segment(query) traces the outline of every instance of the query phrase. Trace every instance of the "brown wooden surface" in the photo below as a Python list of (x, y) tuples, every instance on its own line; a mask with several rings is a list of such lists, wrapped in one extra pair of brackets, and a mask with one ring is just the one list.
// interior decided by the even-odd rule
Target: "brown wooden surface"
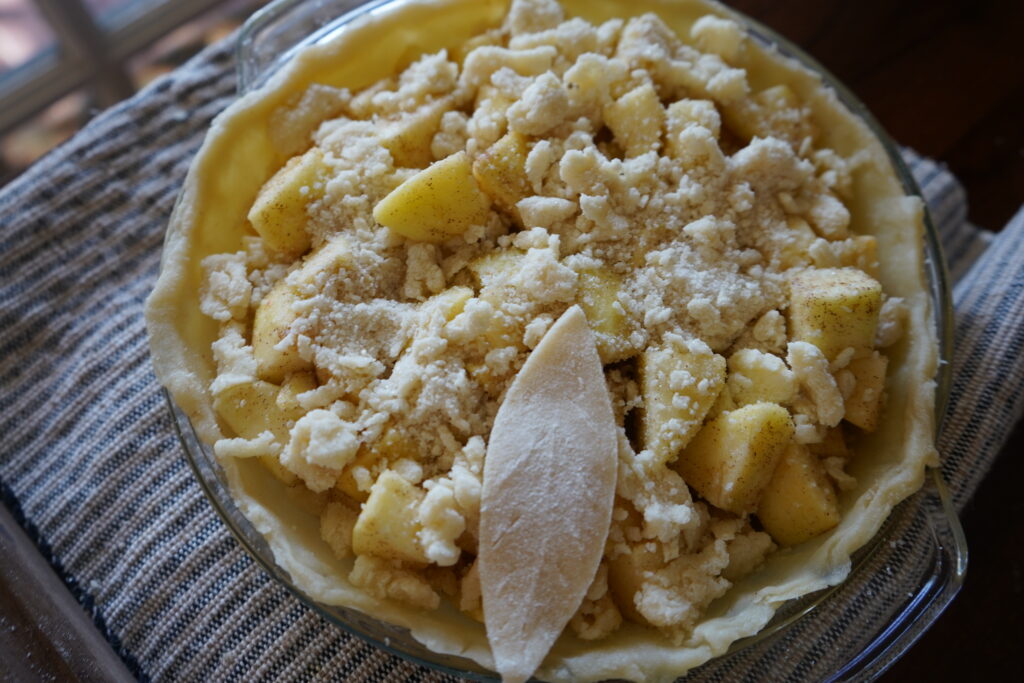
[(87, 613), (72, 597), (63, 582), (5, 506), (0, 502), (0, 627), (0, 683), (19, 683), (29, 681), (102, 681), (112, 683), (127, 683), (134, 680), (117, 655), (94, 625)]
[[(895, 140), (946, 163), (967, 188), (972, 222), (998, 231), (1024, 202), (1024, 0), (859, 0), (730, 0), (731, 5), (769, 25), (811, 53), (862, 99)], [(971, 554), (965, 588), (935, 626), (882, 679), (886, 681), (925, 680), (1019, 680), (1021, 668), (1017, 658), (1024, 643), (1024, 498), (1019, 491), (1024, 482), (1024, 428), (1018, 427), (962, 517)]]

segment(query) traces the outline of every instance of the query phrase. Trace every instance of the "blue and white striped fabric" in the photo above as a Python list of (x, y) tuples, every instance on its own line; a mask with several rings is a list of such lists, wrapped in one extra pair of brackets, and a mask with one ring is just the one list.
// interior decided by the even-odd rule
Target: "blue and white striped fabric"
[[(162, 237), (177, 191), (210, 121), (234, 96), (233, 52), (226, 43), (209, 51), (129, 101), (97, 117), (85, 130), (0, 192), (0, 493), (130, 669), (140, 678), (170, 680), (449, 680), (444, 676), (397, 659), (339, 631), (276, 584), (240, 547), (205, 498), (187, 465), (149, 360), (141, 307), (156, 277)], [(906, 159), (921, 183), (955, 274), (956, 338), (953, 397), (941, 443), (943, 471), (959, 507), (967, 501), (1021, 413), (1024, 372), (1024, 212), (994, 237), (966, 224), (964, 192), (946, 170), (909, 152)], [(926, 529), (911, 525), (900, 533), (901, 543), (876, 553), (872, 571), (848, 584), (849, 599), (819, 611), (777, 639), (696, 671), (697, 679), (823, 677), (860, 647), (847, 626), (881, 620), (858, 596), (894, 589), (883, 580), (896, 566), (914, 570), (916, 550), (928, 542)]]

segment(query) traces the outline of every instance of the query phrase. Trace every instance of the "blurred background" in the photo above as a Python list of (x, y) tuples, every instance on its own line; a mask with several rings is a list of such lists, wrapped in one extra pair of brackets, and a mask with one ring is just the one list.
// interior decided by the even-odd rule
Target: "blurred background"
[[(842, 0), (726, 0), (731, 5), (781, 32), (817, 58), (862, 99), (896, 141), (948, 164), (969, 190), (971, 221), (989, 229), (999, 229), (1017, 209), (1024, 194), (1024, 66), (1019, 43), (1024, 32), (1024, 0), (863, 0), (853, 3)], [(11, 180), (36, 159), (67, 138), (97, 112), (126, 97), (231, 31), (268, 0), (0, 0), (0, 187)]]
[(228, 35), (267, 0), (0, 0), (0, 187), (46, 152), (69, 137), (97, 112), (134, 93), (156, 77), (176, 67), (204, 47)]

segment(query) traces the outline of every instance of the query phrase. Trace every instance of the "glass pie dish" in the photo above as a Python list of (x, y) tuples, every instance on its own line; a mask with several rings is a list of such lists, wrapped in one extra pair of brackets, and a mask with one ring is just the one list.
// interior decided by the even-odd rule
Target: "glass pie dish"
[[(879, 532), (853, 556), (850, 576), (841, 584), (788, 602), (759, 634), (734, 643), (729, 652), (708, 666), (729, 666), (728, 658), (750, 658), (780, 642), (795, 638), (810, 621), (831, 620), (828, 631), (841, 634), (841, 647), (830, 646), (827, 655), (816, 655), (804, 671), (811, 678), (869, 678), (883, 671), (933, 622), (959, 589), (967, 561), (962, 534), (937, 470), (931, 470), (921, 491), (899, 505)], [(304, 601), (334, 623), (394, 653), (442, 670), (486, 681), (494, 676), (467, 659), (437, 654), (421, 645), (405, 630), (351, 609), (319, 603), (298, 589), (290, 574), (276, 562), (269, 545), (234, 504), (226, 477), (209, 448), (203, 444), (185, 414), (172, 403), (179, 431), (190, 461), (213, 504), (242, 543), (268, 571)], [(301, 2), (289, 0), (275, 3), (253, 17), (240, 36), (238, 62), (240, 91), (245, 93), (261, 85), (303, 47), (327, 42), (358, 18), (370, 13), (386, 13), (404, 1), (373, 2), (357, 7), (355, 2)], [(948, 392), (948, 362), (951, 351), (949, 295), (935, 230), (925, 214), (925, 250), (932, 309), (940, 343), (940, 361), (937, 379), (937, 414), (941, 417)], [(770, 46), (820, 75), (848, 109), (864, 121), (884, 146), (906, 195), (920, 195), (898, 152), (859, 102), (812, 60), (768, 30), (748, 20), (745, 27), (755, 41)], [(855, 606), (858, 620), (852, 623), (843, 608)], [(907, 558), (904, 548), (927, 549)], [(816, 645), (797, 641), (792, 648)]]

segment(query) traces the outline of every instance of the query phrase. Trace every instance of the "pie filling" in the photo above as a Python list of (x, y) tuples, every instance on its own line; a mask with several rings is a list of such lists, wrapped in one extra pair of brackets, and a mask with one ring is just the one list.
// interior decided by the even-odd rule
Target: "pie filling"
[[(515, 604), (496, 578), (495, 560), (481, 572), (478, 556), (513, 558), (505, 532), (532, 563), (567, 562), (558, 548), (579, 537), (599, 551), (557, 628), (585, 641), (604, 641), (631, 624), (677, 646), (688, 643), (709, 606), (781, 548), (803, 545), (840, 525), (843, 495), (859, 488), (850, 466), (885, 416), (891, 349), (905, 342), (910, 307), (882, 286), (880, 238), (851, 228), (858, 169), (869, 157), (832, 150), (811, 107), (787, 84), (755, 88), (741, 64), (751, 42), (737, 22), (708, 14), (679, 36), (656, 13), (595, 23), (568, 16), (555, 0), (515, 0), (501, 26), (477, 34), (460, 49), (425, 53), (395, 75), (358, 90), (312, 83), (271, 113), (268, 132), (284, 163), (256, 194), (238, 250), (205, 256), (199, 307), (220, 328), (211, 350), (216, 370), (206, 389), (224, 434), (213, 447), (222, 462), (256, 458), (279, 480), (290, 503), (319, 518), (320, 537), (348, 570), (342, 580), (371, 597), (431, 612), (446, 602), (478, 622)], [(573, 348), (526, 363), (546, 341), (582, 348), (584, 337), (548, 338), (559, 320), (583, 314), (599, 362), (598, 380), (568, 377), (551, 358), (575, 358)], [(593, 484), (595, 497), (607, 490), (609, 511), (561, 520), (586, 502), (578, 475), (591, 445), (612, 457), (611, 479)], [(488, 457), (521, 457), (505, 467), (507, 486), (485, 480)], [(517, 506), (541, 521), (536, 534), (514, 533)], [(572, 412), (573, 391), (581, 404), (599, 396), (611, 409)], [(501, 452), (491, 449), (496, 420), (501, 424)], [(530, 636), (503, 633), (504, 646)], [(511, 476), (521, 465), (536, 481)]]

